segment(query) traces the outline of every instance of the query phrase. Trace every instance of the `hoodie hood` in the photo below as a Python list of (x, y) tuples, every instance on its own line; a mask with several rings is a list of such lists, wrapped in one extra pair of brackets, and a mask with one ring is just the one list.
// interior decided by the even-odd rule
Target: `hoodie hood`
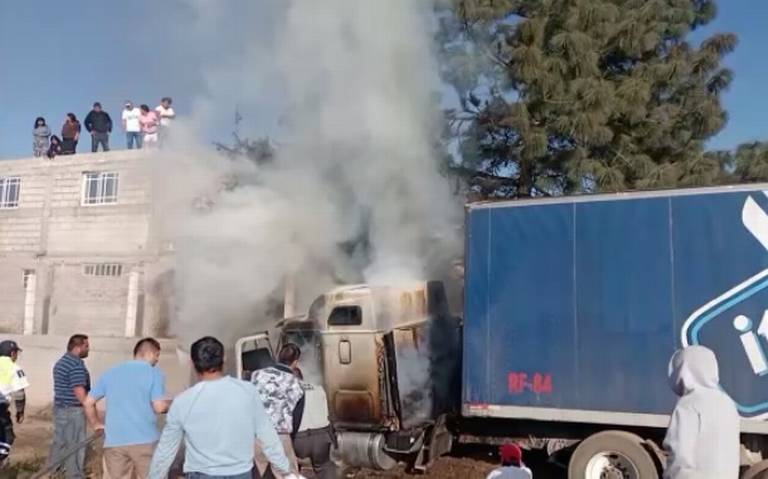
[(699, 389), (719, 389), (719, 371), (715, 354), (708, 348), (701, 346), (690, 346), (675, 352), (670, 361), (668, 369), (670, 387), (679, 397)]

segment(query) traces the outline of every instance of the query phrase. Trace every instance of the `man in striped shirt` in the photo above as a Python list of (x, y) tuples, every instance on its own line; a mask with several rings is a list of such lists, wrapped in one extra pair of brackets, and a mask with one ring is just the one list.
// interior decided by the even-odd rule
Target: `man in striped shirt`
[[(60, 462), (63, 454), (76, 444), (82, 442), (86, 439), (86, 420), (83, 407), (90, 389), (90, 376), (83, 359), (87, 357), (89, 352), (89, 343), (87, 335), (77, 334), (70, 338), (67, 347), (67, 352), (58, 360), (53, 369), (54, 393), (54, 436), (49, 457), (49, 464), (54, 464)], [(78, 479), (85, 478), (84, 468), (85, 456), (85, 447), (69, 456), (59, 468), (64, 468), (66, 479)]]

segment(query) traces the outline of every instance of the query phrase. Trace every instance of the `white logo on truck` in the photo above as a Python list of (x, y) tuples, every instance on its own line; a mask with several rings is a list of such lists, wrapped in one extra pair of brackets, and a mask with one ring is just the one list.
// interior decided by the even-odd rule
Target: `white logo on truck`
[[(768, 290), (768, 267), (713, 299), (693, 312), (684, 322), (681, 333), (681, 342), (683, 347), (700, 344), (702, 331), (709, 322), (730, 318), (731, 323), (739, 339), (750, 367), (757, 376), (768, 377), (768, 309), (763, 311), (761, 317), (754, 316), (750, 317), (737, 307), (758, 295), (764, 295)], [(749, 195), (742, 206), (741, 217), (743, 227), (768, 251), (768, 213)], [(741, 415), (754, 420), (768, 419), (768, 401), (761, 399), (734, 397)], [(768, 198), (768, 190), (761, 193)]]
[[(733, 323), (735, 329), (741, 333), (740, 339), (753, 371), (760, 376), (768, 374), (768, 361), (764, 346), (760, 340), (760, 336), (768, 342), (768, 309), (764, 313), (756, 333), (752, 330), (753, 324), (752, 320), (742, 315), (737, 316)], [(748, 197), (742, 210), (742, 221), (747, 230), (768, 250), (768, 214), (756, 203), (752, 197)], [(768, 192), (763, 193), (768, 197)]]

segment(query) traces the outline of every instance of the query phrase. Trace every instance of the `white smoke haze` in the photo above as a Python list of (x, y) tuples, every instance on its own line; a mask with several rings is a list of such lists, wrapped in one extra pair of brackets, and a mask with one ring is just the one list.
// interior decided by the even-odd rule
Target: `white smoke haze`
[[(459, 228), (461, 209), (445, 178), (440, 175), (433, 144), (438, 123), (434, 94), (439, 84), (432, 55), (429, 2), (406, 0), (296, 0), (248, 2), (243, 14), (274, 20), (275, 26), (268, 32), (248, 34), (250, 44), (230, 49), (225, 46), (207, 74), (209, 91), (195, 103), (195, 115), (175, 125), (172, 147), (159, 154), (157, 196), (166, 220), (163, 231), (173, 240), (176, 256), (177, 316), (172, 329), (186, 341), (209, 333), (228, 341), (241, 334), (269, 329), (265, 321), (268, 298), (279, 295), (286, 275), (296, 273), (298, 312), (305, 311), (312, 299), (337, 284), (365, 281), (380, 284), (429, 279), (438, 266), (450, 263), (460, 249)], [(256, 124), (280, 123), (276, 161), (260, 167), (246, 160), (228, 160), (198, 140), (210, 119), (232, 118), (231, 104), (265, 106)], [(216, 41), (208, 29), (218, 29), (233, 13), (225, 14), (228, 3), (197, 1), (199, 21), (190, 37)], [(251, 138), (269, 132), (254, 131)]]

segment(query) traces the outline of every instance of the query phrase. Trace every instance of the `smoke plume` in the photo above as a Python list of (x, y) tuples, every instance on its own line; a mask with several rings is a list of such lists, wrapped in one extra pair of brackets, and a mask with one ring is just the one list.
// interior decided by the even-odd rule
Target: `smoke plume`
[[(173, 240), (176, 256), (177, 319), (174, 330), (186, 339), (208, 333), (230, 340), (236, 335), (265, 329), (270, 299), (279, 298), (286, 275), (295, 274), (298, 311), (305, 310), (315, 296), (338, 284), (359, 282), (388, 283), (429, 278), (439, 266), (449, 264), (459, 249), (457, 227), (461, 210), (444, 177), (439, 174), (436, 147), (438, 121), (435, 91), (440, 87), (432, 54), (428, 3), (409, 0), (302, 0), (278, 1), (249, 2), (239, 16), (249, 15), (273, 26), (260, 33), (247, 33), (248, 45), (222, 46), (208, 73), (208, 92), (196, 102), (194, 116), (177, 122), (170, 147), (156, 162), (161, 183), (157, 193), (165, 213), (164, 231)], [(231, 118), (234, 103), (257, 115), (256, 125), (264, 126), (276, 139), (274, 160), (259, 164), (243, 158), (228, 159), (199, 143), (212, 119)], [(198, 1), (198, 20), (189, 37), (214, 41), (210, 31), (227, 30), (226, 3)]]

